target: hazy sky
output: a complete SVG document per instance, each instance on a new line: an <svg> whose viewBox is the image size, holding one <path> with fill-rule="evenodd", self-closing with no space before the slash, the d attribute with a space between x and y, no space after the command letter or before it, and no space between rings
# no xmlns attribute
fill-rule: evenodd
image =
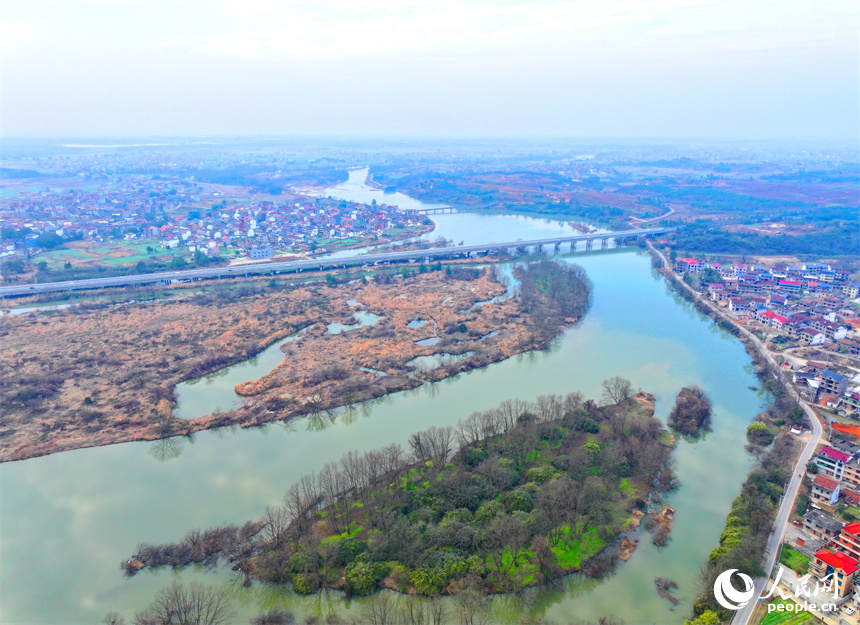
<svg viewBox="0 0 860 625"><path fill-rule="evenodd" d="M855 0L705 2L690 0L476 2L355 0L339 2L133 2L48 2L3 0L0 12L0 131L4 135L222 135L253 134L523 137L701 137L767 139L857 140L860 128L860 4Z"/></svg>

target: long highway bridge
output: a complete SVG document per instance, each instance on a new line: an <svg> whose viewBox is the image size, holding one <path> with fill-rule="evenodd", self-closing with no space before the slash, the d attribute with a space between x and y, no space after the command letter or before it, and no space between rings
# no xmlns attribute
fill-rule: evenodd
<svg viewBox="0 0 860 625"><path fill-rule="evenodd" d="M0 297L27 295L50 292L101 288L205 279L214 279L286 272L294 272L360 265L367 266L389 263L448 258L471 258L489 255L492 251L505 250L519 251L542 250L544 246L553 246L555 251L560 251L563 245L569 245L572 251L578 242L585 242L587 249L591 249L595 241L599 241L604 248L613 239L617 242L666 233L674 229L669 227L639 230L599 232L586 234L531 240L418 250L359 255L350 257L313 259L228 266L79 280L7 286L0 287Z"/></svg>

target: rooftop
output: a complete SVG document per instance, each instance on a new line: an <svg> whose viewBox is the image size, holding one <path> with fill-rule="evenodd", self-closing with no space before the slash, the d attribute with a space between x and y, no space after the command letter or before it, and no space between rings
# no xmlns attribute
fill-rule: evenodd
<svg viewBox="0 0 860 625"><path fill-rule="evenodd" d="M824 447L820 450L819 455L825 456L834 460L845 463L849 461L851 457L850 455L836 450L829 447Z"/></svg>
<svg viewBox="0 0 860 625"><path fill-rule="evenodd" d="M830 532L835 532L843 529L843 523L819 510L811 509L804 517L805 521L812 523ZM858 526L857 531L860 531L860 523L853 523Z"/></svg>
<svg viewBox="0 0 860 625"><path fill-rule="evenodd" d="M825 476L819 475L814 480L814 485L818 486L825 489L832 491L836 489L839 485L841 483Z"/></svg>
<svg viewBox="0 0 860 625"><path fill-rule="evenodd" d="M823 550L816 553L815 557L823 561L827 564L842 571L847 575L851 575L857 570L860 563L856 560L845 554L838 552L835 553L828 550Z"/></svg>

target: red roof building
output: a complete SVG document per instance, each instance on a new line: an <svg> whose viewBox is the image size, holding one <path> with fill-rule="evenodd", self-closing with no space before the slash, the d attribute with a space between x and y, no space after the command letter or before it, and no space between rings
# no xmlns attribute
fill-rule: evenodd
<svg viewBox="0 0 860 625"><path fill-rule="evenodd" d="M830 566L841 571L847 575L855 573L860 567L860 562L846 554L839 552L832 552L828 550L821 550L815 554L815 557L820 559Z"/></svg>
<svg viewBox="0 0 860 625"><path fill-rule="evenodd" d="M809 572L820 579L830 579L837 597L846 597L852 589L854 579L860 565L857 559L840 552L833 552L825 549L818 552L810 561Z"/></svg>
<svg viewBox="0 0 860 625"><path fill-rule="evenodd" d="M829 478L825 476L820 475L815 478L813 482L814 486L816 486L832 491L836 489L839 486L839 482L833 479Z"/></svg>

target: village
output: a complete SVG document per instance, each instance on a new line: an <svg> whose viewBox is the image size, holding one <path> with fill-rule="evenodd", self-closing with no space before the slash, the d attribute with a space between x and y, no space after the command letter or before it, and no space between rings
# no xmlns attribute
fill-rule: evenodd
<svg viewBox="0 0 860 625"><path fill-rule="evenodd" d="M849 271L824 263L766 267L740 264L728 266L695 258L677 258L673 270L732 316L735 322L757 335L779 364L789 370L793 388L815 411L825 426L825 438L808 465L791 523L784 538L775 580L779 587L771 589L771 596L791 596L800 608L802 599L819 606L835 604L839 612L816 611L815 617L828 623L858 622L860 603L860 444L860 344L858 340L858 284L850 281ZM790 433L805 438L807 433L795 424Z"/></svg>
<svg viewBox="0 0 860 625"><path fill-rule="evenodd" d="M283 196L263 196L225 191L218 186L190 181L165 181L146 176L122 176L97 185L58 190L49 188L4 199L0 205L0 259L9 275L16 266L8 261L32 259L34 263L61 260L76 265L75 254L63 254L65 247L76 251L80 257L96 243L104 248L120 244L119 261L127 256L129 262L170 259L177 256L257 260L286 255L323 253L334 249L393 240L430 230L433 223L414 211L402 211L395 206L354 203L291 193Z"/></svg>

